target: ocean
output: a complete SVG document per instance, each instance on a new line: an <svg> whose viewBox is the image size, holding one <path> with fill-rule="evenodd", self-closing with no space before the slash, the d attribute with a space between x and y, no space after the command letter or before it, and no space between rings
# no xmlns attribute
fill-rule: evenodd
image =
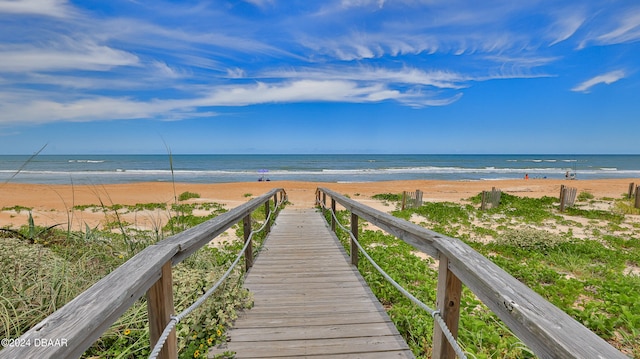
<svg viewBox="0 0 640 359"><path fill-rule="evenodd" d="M0 155L0 182L54 184L106 184L150 181L159 182L216 183L256 181L260 179L274 181L285 180L327 182L364 182L396 180L430 179L464 181L494 180L523 178L527 173L530 179L541 178L564 179L567 172L579 179L614 178L640 178L640 155L370 155L366 154L350 155L306 155L61 155L39 155L30 160L30 156L12 155Z"/></svg>

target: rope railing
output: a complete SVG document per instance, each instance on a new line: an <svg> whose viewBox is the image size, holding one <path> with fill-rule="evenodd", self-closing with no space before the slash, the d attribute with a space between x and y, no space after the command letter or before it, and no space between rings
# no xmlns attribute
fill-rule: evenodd
<svg viewBox="0 0 640 359"><path fill-rule="evenodd" d="M438 260L438 280L436 292L436 308L432 315L439 325L434 327L432 355L434 359L453 359L457 354L450 339L457 336L463 283L483 303L506 324L508 328L540 358L615 358L626 359L627 357L603 339L491 261L460 240L436 232L365 205L326 188L317 188L316 203L327 209L327 196L331 201L331 212L335 214L337 202L351 214L351 263L356 266L361 246L356 244L358 235L358 220L361 218L419 250ZM337 217L332 213L331 228L336 231Z"/></svg>
<svg viewBox="0 0 640 359"><path fill-rule="evenodd" d="M284 201L280 201L274 206L273 210L270 210L262 226L255 230L251 231L244 245L230 266L220 279L195 302L183 311L177 315L172 315L170 320L167 324L149 356L149 359L156 359L160 353L165 343L171 332L180 321L205 302L212 294L216 292L219 287L230 275L240 261L249 245L251 245L253 236L257 233L263 231L269 223L273 214L275 214L279 207Z"/></svg>
<svg viewBox="0 0 640 359"><path fill-rule="evenodd" d="M248 268L252 267L253 255L252 251L253 232L269 231L273 216L287 200L287 195L283 188L275 188L203 223L148 246L79 295L20 336L19 340L27 342L42 338L65 338L68 344L61 346L23 346L7 347L0 351L0 359L25 358L76 358L81 356L115 321L142 297L146 296L151 346L158 344L160 353L155 355L164 358L177 358L175 326L180 320L208 298L202 298L178 315L171 314L174 310L172 280L172 267L180 263L229 228L238 223L244 224L245 258ZM259 206L264 206L265 220L262 227L252 232L251 215ZM234 269L230 269L204 296L209 297L229 276ZM232 266L237 267L238 257Z"/></svg>
<svg viewBox="0 0 640 359"><path fill-rule="evenodd" d="M453 348L459 358L465 359L467 358L440 314L440 310L434 310L414 296L399 284L390 276L373 260L350 230L345 227L338 219L335 212L331 208L327 208L325 204L321 202L318 203L323 209L328 210L338 227L348 234L359 250L371 264L388 282L413 303L430 314L438 324L443 332L447 340Z"/></svg>

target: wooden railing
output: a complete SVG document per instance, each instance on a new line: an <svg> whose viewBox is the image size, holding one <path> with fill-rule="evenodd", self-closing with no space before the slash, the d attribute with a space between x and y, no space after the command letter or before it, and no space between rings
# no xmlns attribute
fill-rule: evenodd
<svg viewBox="0 0 640 359"><path fill-rule="evenodd" d="M326 188L317 188L316 201L327 208L327 196L331 198L330 208L335 211L337 202L351 213L351 230L357 239L358 218L362 218L374 225L397 237L421 251L439 260L439 271L437 289L437 307L450 330L457 338L457 333L462 283L466 286L514 332L516 336L526 344L541 358L568 358L611 359L627 357L594 333L489 260L458 239L451 238L359 203ZM438 326L434 324L433 352L432 359L455 358L455 353ZM351 243L352 264L357 265L357 248ZM331 228L335 230L336 226L332 217Z"/></svg>
<svg viewBox="0 0 640 359"><path fill-rule="evenodd" d="M151 348L155 345L174 311L172 288L172 267L179 263L236 223L243 221L245 238L251 230L251 213L261 205L265 205L265 213L268 217L272 197L275 207L287 199L284 189L273 189L267 193L197 226L152 245L143 250L61 308L40 322L15 341L16 345L0 350L0 359L29 358L78 358L136 301L146 293L149 319ZM177 358L175 329L167 340L159 357L164 358ZM251 245L245 253L246 266L250 268L253 258ZM44 340L58 340L58 345L36 345Z"/></svg>

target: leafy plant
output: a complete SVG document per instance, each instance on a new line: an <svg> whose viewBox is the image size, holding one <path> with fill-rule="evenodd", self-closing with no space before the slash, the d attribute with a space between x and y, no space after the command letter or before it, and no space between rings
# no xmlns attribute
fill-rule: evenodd
<svg viewBox="0 0 640 359"><path fill-rule="evenodd" d="M178 198L179 201L183 201L194 198L200 198L200 194L186 191L186 192L181 193Z"/></svg>
<svg viewBox="0 0 640 359"><path fill-rule="evenodd" d="M523 228L515 228L506 230L496 238L495 243L498 244L516 247L520 249L531 250L545 251L558 245L558 244L566 241L566 239L559 235L529 227Z"/></svg>
<svg viewBox="0 0 640 359"><path fill-rule="evenodd" d="M7 228L0 228L0 231L7 232L16 236L31 243L35 243L35 242L48 234L51 230L60 225L61 224L50 225L52 226L44 227L36 226L32 214L29 210L28 225L20 230L18 230Z"/></svg>
<svg viewBox="0 0 640 359"><path fill-rule="evenodd" d="M402 194L382 193L384 194L376 194L371 197L374 199L386 201L398 202L402 200Z"/></svg>
<svg viewBox="0 0 640 359"><path fill-rule="evenodd" d="M582 191L578 194L577 199L579 201L584 201L589 200L594 198L594 195L587 191Z"/></svg>

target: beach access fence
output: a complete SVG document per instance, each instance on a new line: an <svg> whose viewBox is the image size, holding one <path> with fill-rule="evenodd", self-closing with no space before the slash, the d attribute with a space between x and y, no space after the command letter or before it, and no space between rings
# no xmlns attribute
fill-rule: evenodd
<svg viewBox="0 0 640 359"><path fill-rule="evenodd" d="M401 210L412 208L417 208L422 206L423 202L423 192L416 188L416 192L411 192L403 191Z"/></svg>
<svg viewBox="0 0 640 359"><path fill-rule="evenodd" d="M575 203L575 201L577 192L577 188L572 187L568 187L564 185L561 185L559 198L560 202L560 212L564 212L565 208L572 207Z"/></svg>
<svg viewBox="0 0 640 359"><path fill-rule="evenodd" d="M629 184L628 195L628 199L632 199L635 195L634 207L636 208L640 208L640 184L639 186L635 186L635 182L634 184L633 182Z"/></svg>
<svg viewBox="0 0 640 359"><path fill-rule="evenodd" d="M272 189L272 190L206 222L147 247L61 308L37 324L17 339L15 343L38 343L44 338L65 338L65 345L22 345L10 346L0 350L0 359L31 358L78 358L128 309L139 299L146 294L152 356L156 353L160 358L177 359L177 341L175 328L171 330L172 326L199 302L195 303L183 313L174 316L172 267L182 262L219 235L236 224L243 226L245 247L238 256L234 266L244 254L246 268L251 268L254 258L251 238L256 231L252 231L252 213L263 205L266 219L261 229L269 233L271 224L280 207L287 199L285 189ZM206 294L213 293L225 276ZM231 272L233 265L225 274ZM163 347L155 344L164 343Z"/></svg>
<svg viewBox="0 0 640 359"><path fill-rule="evenodd" d="M317 188L316 201L322 208L335 214L338 203L351 213L350 234L350 255L352 264L357 267L359 247L357 243L359 230L358 221L362 219L438 260L438 279L436 291L436 309L431 316L443 318L447 331L434 323L432 359L452 359L456 357L456 351L445 338L450 335L457 339L462 289L463 283L492 311L508 326L510 330L540 358L613 358L627 359L625 355L594 333L459 239L448 237L365 205L325 188ZM342 224L336 225L336 215L331 215L331 230L344 229ZM328 207L327 196L332 201ZM363 256L367 257L366 252L362 251Z"/></svg>
<svg viewBox="0 0 640 359"><path fill-rule="evenodd" d="M487 210L491 208L495 208L499 205L501 197L501 190L493 187L491 191L483 191L481 197L481 210Z"/></svg>

